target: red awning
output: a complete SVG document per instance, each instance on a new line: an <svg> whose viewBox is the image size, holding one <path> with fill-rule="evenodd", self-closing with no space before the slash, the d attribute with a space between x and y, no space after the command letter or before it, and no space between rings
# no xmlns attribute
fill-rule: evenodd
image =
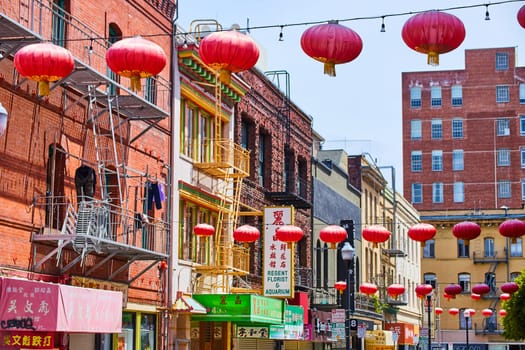
<svg viewBox="0 0 525 350"><path fill-rule="evenodd" d="M28 331L80 333L120 333L122 321L122 293L120 292L83 288L66 285L10 278L0 277L0 326L3 331Z"/></svg>

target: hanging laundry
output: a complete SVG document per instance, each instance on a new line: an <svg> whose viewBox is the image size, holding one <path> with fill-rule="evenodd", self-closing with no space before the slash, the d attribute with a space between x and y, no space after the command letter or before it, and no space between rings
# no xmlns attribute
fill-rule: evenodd
<svg viewBox="0 0 525 350"><path fill-rule="evenodd" d="M84 201L92 201L95 193L96 185L96 175L95 171L92 167L85 165L81 165L75 172L75 177L74 179L76 188L77 196L77 203Z"/></svg>
<svg viewBox="0 0 525 350"><path fill-rule="evenodd" d="M162 209L162 205L161 203L159 187L158 183L154 183L150 181L146 182L147 204L147 209L149 210L153 209L153 202L155 202L155 205L156 209Z"/></svg>
<svg viewBox="0 0 525 350"><path fill-rule="evenodd" d="M160 199L162 202L165 201L166 197L165 194L164 185L161 183L158 184L159 188L159 191Z"/></svg>

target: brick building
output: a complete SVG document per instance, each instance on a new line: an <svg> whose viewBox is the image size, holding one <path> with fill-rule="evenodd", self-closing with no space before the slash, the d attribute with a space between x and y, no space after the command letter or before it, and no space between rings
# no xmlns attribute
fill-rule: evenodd
<svg viewBox="0 0 525 350"><path fill-rule="evenodd" d="M434 306L441 306L446 310L453 307L460 309L459 315L451 316L446 312L440 317L433 317L430 327L431 341L461 346L465 344L465 332L470 332L470 343L489 345L508 343L502 337L502 323L498 312L503 307L499 301L500 285L519 275L525 266L522 239L509 240L499 234L497 226L507 219L523 219L525 215L523 208L525 193L525 140L525 68L517 66L516 47L465 50L465 68L447 71L407 72L402 73L404 194L421 213L421 221L433 224L438 229L435 238L427 242L422 251L422 281L434 286ZM479 237L470 241L456 238L452 234L453 227L464 220L474 222L482 228ZM470 296L472 286L479 283L487 284L491 291L476 302ZM462 286L463 292L454 299L448 300L443 297L443 290L451 282ZM467 308L478 310L475 316L467 319L462 311ZM483 308L493 309L493 315L487 318L480 315ZM430 328L426 322L423 327Z"/></svg>
<svg viewBox="0 0 525 350"><path fill-rule="evenodd" d="M175 3L170 1L113 1L91 4L66 0L62 1L3 1L0 5L0 75L0 101L8 113L6 129L0 137L0 205L3 209L0 220L1 244L4 248L0 258L0 275L2 279L2 301L19 303L18 318L23 305L33 332L19 333L27 330L17 326L2 331L2 348L9 342L13 345L23 336L24 342L45 339L48 347L64 349L154 348L161 348L167 340L162 331L167 326L164 311L168 307L166 261L169 256L170 215L165 197L160 198L161 187L169 195L171 93L169 83L171 66L167 64L158 75L141 80L141 90L128 79L109 70L105 58L107 49L115 42L138 35L157 34L150 39L169 56ZM63 47L73 56L74 66L71 73L50 84L49 96L37 86L35 77L23 77L15 67L14 56L30 44L45 42ZM41 315L43 302L61 307L58 311ZM34 293L12 293L23 289L43 293L32 300ZM12 319L14 315L2 314L2 321ZM42 63L53 64L50 57ZM34 57L28 64L36 64Z"/></svg>

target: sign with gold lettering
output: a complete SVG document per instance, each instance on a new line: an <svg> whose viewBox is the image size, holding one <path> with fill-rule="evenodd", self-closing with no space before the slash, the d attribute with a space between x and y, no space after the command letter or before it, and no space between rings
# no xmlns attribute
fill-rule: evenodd
<svg viewBox="0 0 525 350"><path fill-rule="evenodd" d="M9 348L18 349L22 348L25 349L54 349L54 333L40 332L21 332L2 332L1 336L2 342L2 349L11 349Z"/></svg>

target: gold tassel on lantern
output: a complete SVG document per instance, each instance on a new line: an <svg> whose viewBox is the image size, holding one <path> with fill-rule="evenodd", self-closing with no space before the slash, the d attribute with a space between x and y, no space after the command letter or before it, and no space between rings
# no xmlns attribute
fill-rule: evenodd
<svg viewBox="0 0 525 350"><path fill-rule="evenodd" d="M230 84L231 82L231 72L225 69L221 69L223 68L219 69L219 79L222 83L226 84Z"/></svg>
<svg viewBox="0 0 525 350"><path fill-rule="evenodd" d="M335 68L335 64L332 62L325 62L324 65L324 74L334 77L336 76Z"/></svg>
<svg viewBox="0 0 525 350"><path fill-rule="evenodd" d="M439 52L429 51L427 57L427 64L434 66L438 66L439 64Z"/></svg>
<svg viewBox="0 0 525 350"><path fill-rule="evenodd" d="M140 76L138 75L133 75L130 77L131 85L130 87L133 92L140 92L141 90L141 85Z"/></svg>
<svg viewBox="0 0 525 350"><path fill-rule="evenodd" d="M48 96L50 93L49 82L47 81L39 81L38 84L38 91L39 96Z"/></svg>

